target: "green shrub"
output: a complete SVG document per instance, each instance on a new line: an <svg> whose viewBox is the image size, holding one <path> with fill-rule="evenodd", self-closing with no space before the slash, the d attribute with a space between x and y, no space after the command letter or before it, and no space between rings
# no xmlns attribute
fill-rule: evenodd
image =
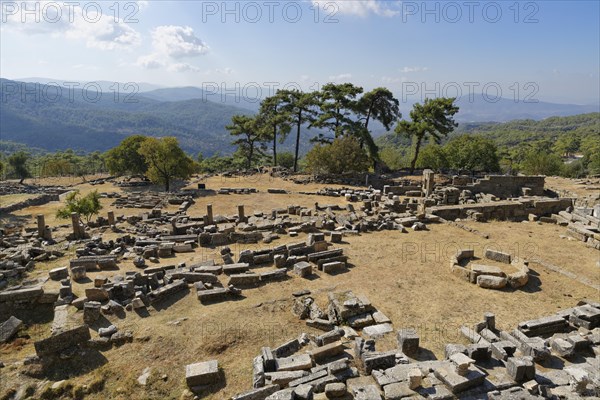
<svg viewBox="0 0 600 400"><path fill-rule="evenodd" d="M330 144L318 144L311 149L306 156L307 170L314 174L334 174L357 173L368 171L370 163L367 154L361 147L357 139L349 136L345 136L336 139Z"/></svg>

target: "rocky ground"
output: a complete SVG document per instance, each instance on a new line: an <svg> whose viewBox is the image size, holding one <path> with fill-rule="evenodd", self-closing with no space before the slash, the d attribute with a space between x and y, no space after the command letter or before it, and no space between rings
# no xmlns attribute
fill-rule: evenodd
<svg viewBox="0 0 600 400"><path fill-rule="evenodd" d="M321 326L305 322L292 312L302 290L325 310L331 293L350 291L365 298L390 320L394 331L376 339L378 353L399 349L395 331L412 328L419 334L419 352L408 357L411 362L446 358L448 343L467 345L471 342L460 333L460 327L477 325L487 311L495 314L497 332L512 331L520 322L547 316L576 306L583 299L599 300L600 271L598 250L566 234L567 228L556 223L496 221L461 221L460 226L425 219L425 229L416 229L413 224L358 232L347 229L340 243L331 243L334 236L326 235L327 249L341 249L348 258L348 267L333 275L316 269L307 279L294 273L291 265L287 278L242 289L241 295L205 305L197 298L194 284L161 302L114 314L102 313L102 318L91 322L91 340L99 339L100 329L114 324L123 336L112 345L86 352L83 357L70 355L44 369L36 356L35 343L50 337L57 313L52 304L3 310L0 322L14 314L24 322L17 333L0 347L0 398L45 398L134 399L174 399L195 397L185 379L185 365L216 359L221 372L215 383L196 392L200 398L225 399L253 388L253 361L264 347L275 348L304 334L315 337L325 334ZM205 183L207 189L185 210L188 220L178 222L183 226L203 218L210 203L214 216L238 216L238 205L245 205L245 215L249 217L294 205L299 210L311 210L311 216L327 214L328 208L337 215L349 205L345 197L318 195L326 188L341 190L340 185L310 183L302 185L262 174L242 177L213 177L190 183L189 190ZM24 266L21 278L31 282L38 280L46 292L58 292L63 283L48 278L49 271L68 266L87 242L66 239L74 231L70 221L55 218L61 201L25 208L0 216L3 227L23 226L27 241L36 239L38 214L51 229L53 244L39 242L45 253L29 255L44 258ZM482 258L489 247L529 261L529 278L524 287L486 290L451 273L449 262L458 249L472 248L476 257ZM106 182L71 186L85 194L93 189L103 193L101 217L113 210L117 229L106 226L88 229L87 234L111 252L118 247L114 243L123 236L140 237L172 228L168 222L147 223L127 217L148 213L149 209L115 207L116 197L154 189L150 187L121 187ZM145 258L146 269L181 265L190 266L213 260L222 265L224 251L237 260L245 249L255 252L310 240L310 230L287 227L265 241L194 246L192 252L176 252L168 257ZM127 252L119 252L116 270L87 271L87 280L70 280L73 299L86 297L96 281L143 272L135 263L139 257L129 244ZM341 340L345 352L353 356L352 367L359 369L363 376L347 382L347 388L378 385L373 376L366 376L354 349L356 340L347 334ZM536 370L543 375L578 362L555 354L535 364ZM549 182L554 189L589 197L590 192L571 180L552 178ZM83 322L84 311L68 305L61 330L67 331ZM160 215L176 214L182 205L163 202ZM272 263L251 267L256 274L273 271L276 267ZM249 194L223 193L222 188L257 189ZM228 277L219 274L215 286L227 288ZM423 374L429 388L433 375ZM312 351L312 343L298 352ZM269 193L269 188L277 188L282 193ZM0 208L9 198L1 196ZM496 367L485 366L487 373ZM66 184L55 180L52 185ZM14 286L16 278L7 281ZM445 364L435 368L451 368Z"/></svg>

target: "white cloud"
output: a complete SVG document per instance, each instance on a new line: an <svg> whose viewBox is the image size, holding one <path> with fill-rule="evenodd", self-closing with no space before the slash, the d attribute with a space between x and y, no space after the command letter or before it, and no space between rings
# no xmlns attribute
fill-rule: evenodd
<svg viewBox="0 0 600 400"><path fill-rule="evenodd" d="M344 14L365 17L372 13L379 16L388 17L392 17L399 15L399 11L388 7L391 5L400 5L400 1L363 0L338 0L334 1L324 0L312 0L313 5L323 8L324 12L325 12L334 19L337 14Z"/></svg>
<svg viewBox="0 0 600 400"><path fill-rule="evenodd" d="M202 40L195 35L193 29L188 26L177 26L169 25L167 26L159 26L154 29L152 33L153 41L153 46L157 52L164 54L176 59L198 56L206 53L209 48Z"/></svg>
<svg viewBox="0 0 600 400"><path fill-rule="evenodd" d="M147 0L138 0L137 3L138 8L139 10L143 10L147 8L149 5L149 1Z"/></svg>
<svg viewBox="0 0 600 400"><path fill-rule="evenodd" d="M352 74L348 73L344 73L337 75L329 76L329 80L332 81L339 81L348 80L352 78Z"/></svg>
<svg viewBox="0 0 600 400"><path fill-rule="evenodd" d="M191 58L206 54L209 48L202 40L195 35L193 29L188 26L180 26L166 25L156 27L152 32L152 44L153 50L150 54L139 57L136 62L136 65L148 69L166 68L169 72L200 72L199 68L181 60L187 58ZM222 71L216 70L218 72L229 74L233 72L230 68L226 68Z"/></svg>
<svg viewBox="0 0 600 400"><path fill-rule="evenodd" d="M404 67L399 71L402 73L420 72L424 72L429 70L429 68L427 67Z"/></svg>
<svg viewBox="0 0 600 400"><path fill-rule="evenodd" d="M121 20L117 19L113 16L102 12L98 13L91 8L85 13L78 5L44 0L42 1L27 1L18 4L16 10L10 10L5 7L3 17L6 21L2 28L11 31L15 31L30 35L40 34L47 35L57 38L65 38L71 40L80 40L85 41L87 47L105 50L128 49L141 43L140 34L134 29ZM24 9L31 11L31 15L24 13Z"/></svg>
<svg viewBox="0 0 600 400"><path fill-rule="evenodd" d="M150 55L141 56L137 58L136 65L137 65L147 69L157 69L165 66L165 63L158 54L148 54Z"/></svg>

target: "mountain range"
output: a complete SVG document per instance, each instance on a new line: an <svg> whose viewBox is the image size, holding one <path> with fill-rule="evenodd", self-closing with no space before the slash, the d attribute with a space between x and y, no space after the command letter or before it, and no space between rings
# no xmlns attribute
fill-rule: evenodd
<svg viewBox="0 0 600 400"><path fill-rule="evenodd" d="M132 134L143 134L153 136L176 136L184 150L192 154L200 152L206 157L217 153L226 154L232 152L231 137L225 128L234 114L254 114L260 105L258 99L218 93L195 87L166 88L146 83L136 84L135 93L123 83L97 81L89 90L81 90L86 82L77 82L81 85L70 89L56 87L67 81L47 78L29 78L17 81L0 78L0 140L13 142L50 151L69 149L87 151L104 151L116 145L125 137ZM598 106L545 103L516 103L512 100L502 99L493 103L480 99L470 102L468 98L462 98L457 101L461 111L457 114L457 121L464 123L491 121L500 122L516 119L528 119L539 120L554 116L566 116L598 111ZM317 134L316 130L304 130L302 134L301 152L305 152L310 146L309 139ZM373 123L371 132L377 137L386 134L383 126ZM293 150L294 138L291 134L280 150ZM407 117L412 104L401 105L401 112ZM100 98L93 87L101 87ZM119 87L118 96L115 95L115 87Z"/></svg>

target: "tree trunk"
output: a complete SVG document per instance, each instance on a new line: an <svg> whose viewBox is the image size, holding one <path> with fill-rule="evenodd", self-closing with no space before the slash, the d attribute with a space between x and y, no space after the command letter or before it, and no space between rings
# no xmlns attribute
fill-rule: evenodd
<svg viewBox="0 0 600 400"><path fill-rule="evenodd" d="M273 130L273 165L274 167L277 166L277 159L276 140L277 136L276 134L277 130L277 127L274 123Z"/></svg>
<svg viewBox="0 0 600 400"><path fill-rule="evenodd" d="M294 172L297 172L297 168L299 152L300 136L301 122L302 124L301 116L302 112L300 111L298 114L297 136L296 139L295 155L294 162Z"/></svg>
<svg viewBox="0 0 600 400"><path fill-rule="evenodd" d="M254 148L253 144L250 145L248 160L247 167L247 169L250 169L251 167L252 160Z"/></svg>
<svg viewBox="0 0 600 400"><path fill-rule="evenodd" d="M24 185L23 184L25 178L21 178L19 182L20 185Z"/></svg>
<svg viewBox="0 0 600 400"><path fill-rule="evenodd" d="M170 186L170 181L169 177L166 177L165 182L165 192L169 192Z"/></svg>
<svg viewBox="0 0 600 400"><path fill-rule="evenodd" d="M420 149L421 143L421 138L417 138L416 146L415 149L415 153L413 158L411 162L410 171L411 175L414 172L416 163Z"/></svg>

